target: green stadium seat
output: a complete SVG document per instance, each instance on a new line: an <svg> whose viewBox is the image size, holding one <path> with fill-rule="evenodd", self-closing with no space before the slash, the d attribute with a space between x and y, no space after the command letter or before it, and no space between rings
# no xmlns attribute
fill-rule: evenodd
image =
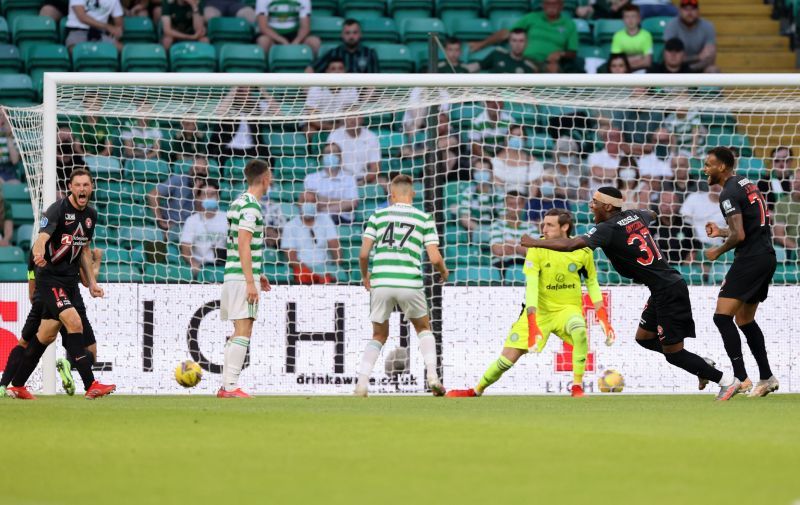
<svg viewBox="0 0 800 505"><path fill-rule="evenodd" d="M16 229L14 233L13 240L14 245L26 250L30 249L32 239L32 235L34 232L34 228L32 224L23 224Z"/></svg>
<svg viewBox="0 0 800 505"><path fill-rule="evenodd" d="M10 203L9 207L10 211L10 216L15 223L16 224L31 224L34 220L34 212L31 203L27 202L25 203Z"/></svg>
<svg viewBox="0 0 800 505"><path fill-rule="evenodd" d="M134 200L130 198L133 190L131 185L127 182L113 181L96 177L93 195L94 200L100 203L119 202L133 202Z"/></svg>
<svg viewBox="0 0 800 505"><path fill-rule="evenodd" d="M118 158L107 156L94 156L86 155L84 158L85 163L91 172L96 176L102 176L112 178L121 179L122 175L122 167Z"/></svg>
<svg viewBox="0 0 800 505"><path fill-rule="evenodd" d="M447 24L450 34L464 41L473 41L482 40L490 35L495 31L488 20L484 19L456 18Z"/></svg>
<svg viewBox="0 0 800 505"><path fill-rule="evenodd" d="M339 12L344 13L346 18L353 18L361 20L377 17L381 17L385 15L387 8L387 0L339 0Z"/></svg>
<svg viewBox="0 0 800 505"><path fill-rule="evenodd" d="M269 57L269 65L270 71L278 73L283 72L293 72L297 73L304 72L305 68L311 64L313 59L313 55L310 47L304 44L293 44L291 45L274 45L270 48Z"/></svg>
<svg viewBox="0 0 800 505"><path fill-rule="evenodd" d="M480 258L481 254L480 248L466 244L457 244L455 245L448 245L444 247L443 254L449 265L456 266L464 266L472 264L473 258Z"/></svg>
<svg viewBox="0 0 800 505"><path fill-rule="evenodd" d="M233 184L222 182L220 190L220 195L221 201L227 202L231 202L247 189L245 182L238 182Z"/></svg>
<svg viewBox="0 0 800 505"><path fill-rule="evenodd" d="M155 226L155 217L147 206L133 203L118 203L112 202L107 205L106 210L106 224L113 227L122 228L126 227Z"/></svg>
<svg viewBox="0 0 800 505"><path fill-rule="evenodd" d="M467 266L454 269L450 279L454 284L485 285L494 284L502 282L502 277L499 269L492 267L484 267Z"/></svg>
<svg viewBox="0 0 800 505"><path fill-rule="evenodd" d="M301 133L269 133L265 135L265 143L270 146L270 151L273 156L306 156L307 142L305 135Z"/></svg>
<svg viewBox="0 0 800 505"><path fill-rule="evenodd" d="M12 28L12 32L14 43L24 51L23 45L38 42L47 42L58 43L57 27L55 22L52 18L44 16L26 15L17 18L13 21Z"/></svg>
<svg viewBox="0 0 800 505"><path fill-rule="evenodd" d="M432 16L432 10L430 7L427 9L412 9L408 10L404 9L395 10L392 16L394 19L398 27L401 27L404 22L409 19L426 18Z"/></svg>
<svg viewBox="0 0 800 505"><path fill-rule="evenodd" d="M650 32L654 43L660 43L664 42L664 33L667 23L673 18L669 17L653 17L642 20L642 28Z"/></svg>
<svg viewBox="0 0 800 505"><path fill-rule="evenodd" d="M180 42L171 46L169 53L170 66L170 70L174 72L215 72L216 68L217 58L216 50L214 46L210 44L201 42Z"/></svg>
<svg viewBox="0 0 800 505"><path fill-rule="evenodd" d="M133 43L123 46L121 57L121 70L124 72L166 72L168 68L166 51L163 46L153 43Z"/></svg>
<svg viewBox="0 0 800 505"><path fill-rule="evenodd" d="M156 159L130 159L125 162L124 170L127 179L139 182L159 182L165 180L170 174L170 168L168 163L164 161Z"/></svg>
<svg viewBox="0 0 800 505"><path fill-rule="evenodd" d="M715 135L709 134L706 138L706 147L723 146L734 148L738 150L741 157L751 157L753 154L752 146L747 136L735 133L731 134L723 134Z"/></svg>
<svg viewBox="0 0 800 505"><path fill-rule="evenodd" d="M26 184L18 183L4 183L0 188L0 192L3 196L6 202L30 202L31 200L29 192Z"/></svg>
<svg viewBox="0 0 800 505"><path fill-rule="evenodd" d="M44 71L69 71L71 68L69 53L66 47L60 44L55 44L43 43L28 47L24 54L25 67L29 73L37 70Z"/></svg>
<svg viewBox="0 0 800 505"><path fill-rule="evenodd" d="M686 281L690 285L704 285L704 274L703 270L701 266L696 264L688 265L683 264L675 265Z"/></svg>
<svg viewBox="0 0 800 505"><path fill-rule="evenodd" d="M8 43L11 39L10 35L9 28L7 21L4 17L0 17L0 42L4 43Z"/></svg>
<svg viewBox="0 0 800 505"><path fill-rule="evenodd" d="M362 41L366 43L398 43L400 40L400 35L394 19L385 17L376 17L378 18L365 19L361 21ZM321 50L319 54L324 54ZM384 62L381 59L381 64Z"/></svg>
<svg viewBox="0 0 800 505"><path fill-rule="evenodd" d="M510 29L520 18L526 14L526 12L516 12L498 11L492 13L490 16L490 21L494 30L497 31L503 29Z"/></svg>
<svg viewBox="0 0 800 505"><path fill-rule="evenodd" d="M445 20L453 19L453 16L458 17L466 17L477 18L480 14L482 0L436 0L436 7L435 11L440 19Z"/></svg>
<svg viewBox="0 0 800 505"><path fill-rule="evenodd" d="M154 226L141 226L139 227L119 227L117 237L120 247L128 249L137 244L148 242L164 242L164 233L158 228ZM104 227L108 232L109 238L113 237L113 234L116 228L109 226Z"/></svg>
<svg viewBox="0 0 800 505"><path fill-rule="evenodd" d="M390 130L380 130L374 133L377 134L381 149L384 157L399 156L403 147L406 145L404 134Z"/></svg>
<svg viewBox="0 0 800 505"><path fill-rule="evenodd" d="M262 73L267 71L267 63L266 56L263 50L260 46L253 44L224 44L219 51L219 68L221 72L258 73Z"/></svg>
<svg viewBox="0 0 800 505"><path fill-rule="evenodd" d="M26 11L38 13L40 9L42 2L41 0L3 0L0 4L0 13L6 15L11 11Z"/></svg>
<svg viewBox="0 0 800 505"><path fill-rule="evenodd" d="M31 100L35 99L36 94L30 77L25 74L0 74L0 102L6 103L10 100Z"/></svg>
<svg viewBox="0 0 800 505"><path fill-rule="evenodd" d="M344 18L333 16L327 16L311 15L311 33L319 37L323 41L341 42L341 33L343 26Z"/></svg>
<svg viewBox="0 0 800 505"><path fill-rule="evenodd" d="M504 284L518 286L525 285L526 279L524 272L523 267L519 265L507 268L506 267L504 274Z"/></svg>
<svg viewBox="0 0 800 505"><path fill-rule="evenodd" d="M288 156L286 157L278 157L275 162L274 173L274 180L277 182L296 180L303 180L306 175L317 170L318 166L317 162L312 158Z"/></svg>
<svg viewBox="0 0 800 505"><path fill-rule="evenodd" d="M790 284L796 285L800 283L800 269L797 264L779 264L773 277L773 282L777 283Z"/></svg>
<svg viewBox="0 0 800 505"><path fill-rule="evenodd" d="M156 31L152 21L149 17L139 16L127 16L123 18L123 33L122 42L126 44L131 43L153 43L157 42Z"/></svg>
<svg viewBox="0 0 800 505"><path fill-rule="evenodd" d="M415 10L424 11L425 13L423 17L429 17L432 13L432 7L434 6L434 2L427 0L392 0L389 4L389 15L397 19L396 13L399 11L411 11Z"/></svg>
<svg viewBox="0 0 800 505"><path fill-rule="evenodd" d="M103 251L103 264L106 265L123 263L124 264L130 264L132 261L131 251L117 247L109 247Z"/></svg>
<svg viewBox="0 0 800 505"><path fill-rule="evenodd" d="M401 34L404 42L428 42L429 33L435 33L440 36L445 36L447 31L445 25L440 19L434 18L415 18L404 20L401 26Z"/></svg>
<svg viewBox="0 0 800 505"><path fill-rule="evenodd" d="M4 264L0 270L0 282L22 282L27 280L27 263L19 262L21 263L14 263Z"/></svg>
<svg viewBox="0 0 800 505"><path fill-rule="evenodd" d="M597 58L607 60L609 56L608 46L600 46L584 45L580 45L578 51L578 57L585 59L588 58Z"/></svg>
<svg viewBox="0 0 800 505"><path fill-rule="evenodd" d="M530 10L530 2L527 0L484 0L483 5L483 9L486 13L514 11L524 12L525 13Z"/></svg>
<svg viewBox="0 0 800 505"><path fill-rule="evenodd" d="M172 283L176 282L181 283L190 283L194 280L191 268L185 265L172 265L156 263L145 263L144 270L143 281L147 283Z"/></svg>
<svg viewBox="0 0 800 505"><path fill-rule="evenodd" d="M399 44L378 43L371 46L376 51L380 65L380 69L382 73L413 73L415 62L409 50L405 45Z"/></svg>
<svg viewBox="0 0 800 505"><path fill-rule="evenodd" d="M267 264L263 265L263 272L272 285L289 284L292 278L292 274L287 264L283 263L277 264Z"/></svg>
<svg viewBox="0 0 800 505"><path fill-rule="evenodd" d="M574 19L579 37L579 45L590 45L594 44L594 33L592 25L589 21L579 18Z"/></svg>
<svg viewBox="0 0 800 505"><path fill-rule="evenodd" d="M143 279L143 276L141 271L137 265L127 264L104 264L100 271L99 277L101 282L134 283L141 283Z"/></svg>
<svg viewBox="0 0 800 505"><path fill-rule="evenodd" d="M594 41L596 45L603 45L610 44L615 33L625 28L622 19L600 19L595 22L594 29Z"/></svg>
<svg viewBox="0 0 800 505"><path fill-rule="evenodd" d="M206 265L199 271L196 278L198 282L203 283L208 283L221 284L224 280L224 267L220 266Z"/></svg>
<svg viewBox="0 0 800 505"><path fill-rule="evenodd" d="M336 15L339 3L338 0L314 0L313 5L313 14L321 16L332 16Z"/></svg>
<svg viewBox="0 0 800 505"><path fill-rule="evenodd" d="M26 263L26 258L25 254L21 248L16 246L6 246L4 247L0 247L0 263L6 264L7 263Z"/></svg>
<svg viewBox="0 0 800 505"><path fill-rule="evenodd" d="M248 44L253 42L254 38L254 33L252 25L242 18L228 17L218 17L208 20L208 37L213 44L230 43L239 43Z"/></svg>
<svg viewBox="0 0 800 505"><path fill-rule="evenodd" d="M737 159L736 171L737 175L742 175L754 181L757 181L765 176L767 171L764 161L760 158L750 157L741 157Z"/></svg>
<svg viewBox="0 0 800 505"><path fill-rule="evenodd" d="M10 73L14 74L23 72L23 62L19 50L16 46L2 43L0 46L0 73Z"/></svg>
<svg viewBox="0 0 800 505"><path fill-rule="evenodd" d="M119 70L118 51L114 44L105 42L83 42L75 45L72 50L73 66L75 71L82 72L115 72Z"/></svg>

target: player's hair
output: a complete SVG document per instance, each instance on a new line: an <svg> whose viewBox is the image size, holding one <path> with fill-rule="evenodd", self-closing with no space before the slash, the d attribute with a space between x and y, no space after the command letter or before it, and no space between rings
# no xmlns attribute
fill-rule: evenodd
<svg viewBox="0 0 800 505"><path fill-rule="evenodd" d="M360 27L361 25L359 21L355 19L351 18L347 18L343 23L343 27L348 26L357 25Z"/></svg>
<svg viewBox="0 0 800 505"><path fill-rule="evenodd" d="M445 47L451 45L456 44L460 46L461 45L461 41L458 37L450 36L445 39L444 44Z"/></svg>
<svg viewBox="0 0 800 505"><path fill-rule="evenodd" d="M726 169L731 170L735 167L736 156L734 152L731 148L722 146L718 146L713 148L708 151L707 155L713 155L720 161L725 165Z"/></svg>
<svg viewBox="0 0 800 505"><path fill-rule="evenodd" d="M334 56L329 59L325 67L325 69L329 68L331 64L336 63L341 63L346 69L346 65L343 58L338 57Z"/></svg>
<svg viewBox="0 0 800 505"><path fill-rule="evenodd" d="M609 58L606 63L606 72L610 72L611 67L611 63L615 60L619 59L623 62L627 73L632 73L632 68L626 54L624 53L613 53L609 55Z"/></svg>
<svg viewBox="0 0 800 505"><path fill-rule="evenodd" d="M506 193L506 198L520 198L520 197L524 198L523 194L516 190L511 190Z"/></svg>
<svg viewBox="0 0 800 505"><path fill-rule="evenodd" d="M545 216L557 216L559 226L564 226L562 225L568 224L567 236L571 237L574 230L574 221L572 213L568 209L550 208L545 214Z"/></svg>
<svg viewBox="0 0 800 505"><path fill-rule="evenodd" d="M636 11L639 14L641 14L639 6L631 3L628 3L622 7L621 12L623 14L626 12Z"/></svg>
<svg viewBox="0 0 800 505"><path fill-rule="evenodd" d="M254 159L248 162L244 170L245 178L248 185L254 184L261 176L270 171L270 167L269 164L262 160Z"/></svg>
<svg viewBox="0 0 800 505"><path fill-rule="evenodd" d="M770 158L774 159L777 153L778 152L782 150L787 150L789 154L789 158L790 158L794 157L794 153L792 148L784 145L785 146L778 146L771 150L770 154Z"/></svg>
<svg viewBox="0 0 800 505"><path fill-rule="evenodd" d="M394 187L406 186L406 187L410 188L413 186L413 182L412 178L408 175L404 174L399 174L392 178L391 182L391 186Z"/></svg>
<svg viewBox="0 0 800 505"><path fill-rule="evenodd" d="M516 28L512 30L511 29L510 34L522 34L526 36L527 37L528 35L526 30L522 28Z"/></svg>
<svg viewBox="0 0 800 505"><path fill-rule="evenodd" d="M69 180L70 185L74 180L76 177L83 176L88 176L90 180L90 182L93 182L93 178L91 174L88 170L80 168L76 168L78 169L73 169L70 175Z"/></svg>

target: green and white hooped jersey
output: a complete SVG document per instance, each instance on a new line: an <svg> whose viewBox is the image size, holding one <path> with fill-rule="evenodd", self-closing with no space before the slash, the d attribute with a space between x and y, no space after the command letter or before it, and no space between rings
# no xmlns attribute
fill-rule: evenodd
<svg viewBox="0 0 800 505"><path fill-rule="evenodd" d="M419 289L423 287L422 266L422 257L424 246L440 243L432 216L406 204L396 204L377 211L368 219L363 236L374 241L374 254L370 279L372 287L386 287Z"/></svg>
<svg viewBox="0 0 800 505"><path fill-rule="evenodd" d="M238 234L240 229L250 231L252 235L250 243L252 258L252 272L256 282L262 271L262 257L264 245L264 221L261 207L257 199L246 191L232 203L227 213L228 228L227 243L227 254L224 275L224 281L235 280L245 280L239 255Z"/></svg>

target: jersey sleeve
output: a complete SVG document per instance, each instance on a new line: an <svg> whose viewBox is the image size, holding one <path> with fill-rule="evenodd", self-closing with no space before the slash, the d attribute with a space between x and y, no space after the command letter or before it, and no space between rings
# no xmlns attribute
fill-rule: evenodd
<svg viewBox="0 0 800 505"><path fill-rule="evenodd" d="M423 237L423 246L434 245L439 245L439 239L434 220L430 216L426 222L426 226Z"/></svg>
<svg viewBox="0 0 800 505"><path fill-rule="evenodd" d="M593 303L597 303L602 301L602 294L598 283L596 267L592 251L586 248L585 253L584 267L586 274L584 282L586 286L590 298Z"/></svg>
<svg viewBox="0 0 800 505"><path fill-rule="evenodd" d="M589 248L594 249L610 245L612 236L612 227L606 223L600 223L589 230L583 237L586 241Z"/></svg>
<svg viewBox="0 0 800 505"><path fill-rule="evenodd" d="M731 192L732 191L723 190L720 197L720 208L724 217L726 218L735 214L742 214L742 203L739 197Z"/></svg>
<svg viewBox="0 0 800 505"><path fill-rule="evenodd" d="M112 18L120 18L124 16L124 11L120 1L116 1L111 13Z"/></svg>
<svg viewBox="0 0 800 505"><path fill-rule="evenodd" d="M267 16L267 12L268 0L256 0L255 7L255 12L257 16L259 15L263 15Z"/></svg>
<svg viewBox="0 0 800 505"><path fill-rule="evenodd" d="M312 11L311 0L301 0L300 4L299 17L302 18L309 17Z"/></svg>
<svg viewBox="0 0 800 505"><path fill-rule="evenodd" d="M184 244L193 244L195 238L196 232L196 222L195 215L192 215L187 219L182 228L180 238L180 242Z"/></svg>
<svg viewBox="0 0 800 505"><path fill-rule="evenodd" d="M259 219L261 216L261 211L257 204L247 204L240 210L239 229L248 231L252 233L256 231Z"/></svg>
<svg viewBox="0 0 800 505"><path fill-rule="evenodd" d="M48 235L52 235L58 225L59 219L59 212L60 202L58 201L49 206L40 220L40 233L47 233Z"/></svg>
<svg viewBox="0 0 800 505"><path fill-rule="evenodd" d="M377 238L377 225L374 213L368 220L365 226L363 237L375 241Z"/></svg>
<svg viewBox="0 0 800 505"><path fill-rule="evenodd" d="M620 30L619 32L615 33L612 39L611 50L610 48L611 53L621 53L622 51L621 38L625 32Z"/></svg>
<svg viewBox="0 0 800 505"><path fill-rule="evenodd" d="M523 272L526 277L526 284L525 303L526 307L536 308L538 304L539 264L538 255L538 249L532 248L528 250L523 268Z"/></svg>

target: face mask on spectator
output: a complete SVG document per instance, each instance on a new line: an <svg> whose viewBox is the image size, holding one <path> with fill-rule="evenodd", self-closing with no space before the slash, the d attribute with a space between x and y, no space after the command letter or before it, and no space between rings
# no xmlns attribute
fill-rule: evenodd
<svg viewBox="0 0 800 505"><path fill-rule="evenodd" d="M314 217L317 212L316 204L312 202L306 202L301 205L301 214L305 217Z"/></svg>
<svg viewBox="0 0 800 505"><path fill-rule="evenodd" d="M558 163L569 166L570 165L571 165L573 161L572 156L568 155L559 155L558 158Z"/></svg>
<svg viewBox="0 0 800 505"><path fill-rule="evenodd" d="M513 136L509 136L507 140L507 147L510 149L522 149L523 147L523 140L521 137Z"/></svg>
<svg viewBox="0 0 800 505"><path fill-rule="evenodd" d="M489 183L491 180L491 173L487 170L478 170L473 173L473 179L475 182L480 184L485 183Z"/></svg>
<svg viewBox="0 0 800 505"><path fill-rule="evenodd" d="M340 157L336 154L331 153L323 155L322 163L325 168L330 169L337 168L340 164Z"/></svg>
<svg viewBox="0 0 800 505"><path fill-rule="evenodd" d="M206 199L202 200L201 205L204 210L209 211L214 211L218 209L219 207L219 202L217 199L209 198L210 199Z"/></svg>
<svg viewBox="0 0 800 505"><path fill-rule="evenodd" d="M543 182L540 187L541 196L545 198L551 198L555 196L555 184L548 182Z"/></svg>

